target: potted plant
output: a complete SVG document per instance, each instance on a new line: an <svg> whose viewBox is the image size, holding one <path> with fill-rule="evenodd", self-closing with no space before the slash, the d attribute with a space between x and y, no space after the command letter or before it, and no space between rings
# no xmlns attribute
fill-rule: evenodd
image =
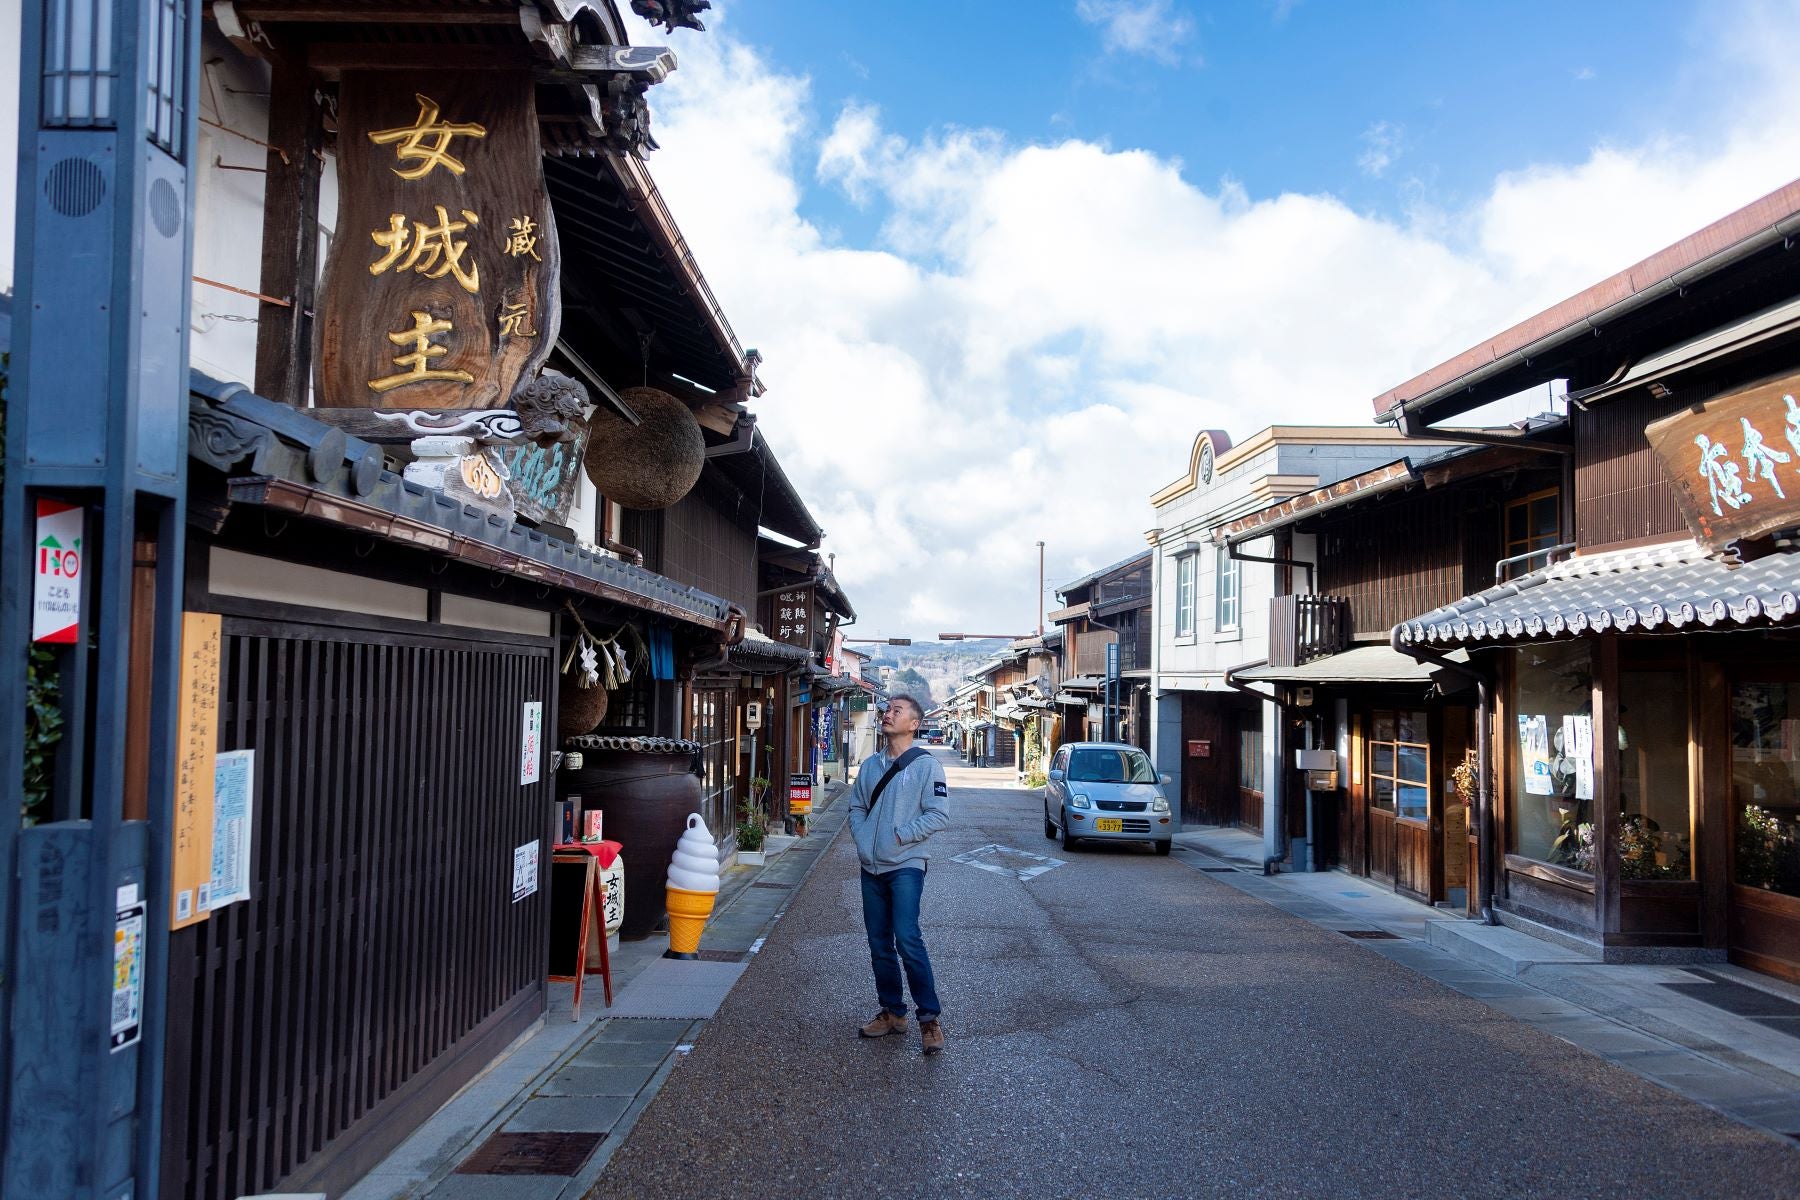
<svg viewBox="0 0 1800 1200"><path fill-rule="evenodd" d="M760 778L751 780L752 795L739 806L740 820L736 828L737 861L741 865L762 865L766 860L764 849L765 832L761 812L759 783L766 789L768 781Z"/></svg>

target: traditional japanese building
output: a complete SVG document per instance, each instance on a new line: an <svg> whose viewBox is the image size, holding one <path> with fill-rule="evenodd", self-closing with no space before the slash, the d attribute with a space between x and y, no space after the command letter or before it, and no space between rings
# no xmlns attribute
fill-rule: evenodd
<svg viewBox="0 0 1800 1200"><path fill-rule="evenodd" d="M1062 606L1047 615L1062 634L1060 677L1055 695L1062 726L1060 741L1113 739L1149 749L1150 693L1154 638L1152 574L1154 552L1146 550L1057 587L1056 594ZM1109 655L1116 660L1117 677L1108 676Z"/></svg>
<svg viewBox="0 0 1800 1200"><path fill-rule="evenodd" d="M1800 182L1788 186L1375 398L1375 415L1410 435L1430 436L1446 421L1520 390L1566 380L1572 449L1566 476L1569 550L1556 561L1396 620L1391 644L1432 664L1462 650L1491 700L1492 726L1481 794L1492 803L1491 911L1498 920L1615 960L1731 960L1800 979L1800 642L1793 627L1800 602L1800 259L1791 248L1800 225Z"/></svg>

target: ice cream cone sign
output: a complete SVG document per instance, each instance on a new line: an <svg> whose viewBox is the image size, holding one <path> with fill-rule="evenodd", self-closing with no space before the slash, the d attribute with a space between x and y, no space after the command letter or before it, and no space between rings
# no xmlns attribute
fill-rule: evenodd
<svg viewBox="0 0 1800 1200"><path fill-rule="evenodd" d="M717 849L700 813L688 816L686 827L676 846L667 874L666 890L670 946L664 957L697 960L699 942L703 928L714 907L719 886L719 869Z"/></svg>

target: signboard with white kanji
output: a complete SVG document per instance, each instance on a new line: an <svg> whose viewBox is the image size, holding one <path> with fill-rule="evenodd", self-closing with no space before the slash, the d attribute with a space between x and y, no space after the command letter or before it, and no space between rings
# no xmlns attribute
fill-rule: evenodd
<svg viewBox="0 0 1800 1200"><path fill-rule="evenodd" d="M799 646L811 646L813 630L812 619L814 603L814 588L809 586L781 590L773 596L768 633L776 641Z"/></svg>
<svg viewBox="0 0 1800 1200"><path fill-rule="evenodd" d="M544 180L533 80L529 72L346 71L339 86L337 235L325 270L319 307L317 404L331 408L488 409L508 406L519 383L534 378L557 339L560 318L559 251Z"/></svg>
<svg viewBox="0 0 1800 1200"><path fill-rule="evenodd" d="M1737 540L1755 538L1800 524L1800 375L1790 375L1712 400L1651 424L1644 432L1657 458L1674 485L1679 506L1696 539L1710 551L1719 552Z"/></svg>

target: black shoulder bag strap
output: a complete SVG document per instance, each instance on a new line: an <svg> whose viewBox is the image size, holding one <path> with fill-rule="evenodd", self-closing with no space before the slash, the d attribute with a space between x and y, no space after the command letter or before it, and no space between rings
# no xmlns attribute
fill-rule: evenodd
<svg viewBox="0 0 1800 1200"><path fill-rule="evenodd" d="M893 779L908 766L919 758L926 755L928 751L923 746L913 746L893 762L878 782L870 798L869 810L872 813L882 793Z"/></svg>

